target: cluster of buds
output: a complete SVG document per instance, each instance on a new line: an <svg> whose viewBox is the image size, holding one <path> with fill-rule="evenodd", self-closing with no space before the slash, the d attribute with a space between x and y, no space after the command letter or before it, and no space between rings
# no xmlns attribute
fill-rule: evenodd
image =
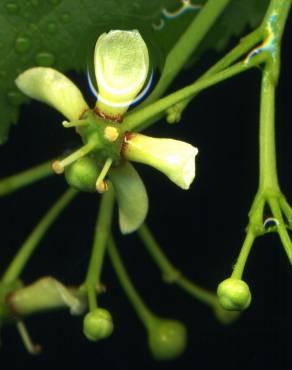
<svg viewBox="0 0 292 370"><path fill-rule="evenodd" d="M125 113L146 82L149 71L149 58L146 44L138 31L124 31L116 30L101 35L96 42L94 57L95 76L98 89L98 99L94 108L90 109L77 86L63 74L51 68L36 67L27 70L17 77L16 84L22 92L30 97L46 103L52 106L65 116L68 121L63 122L64 127L75 127L84 144L81 148L64 158L59 159L53 163L53 169L58 174L65 172L65 176L69 185L83 191L97 191L101 193L108 189L108 179L112 182L119 208L119 222L122 233L129 233L135 231L143 222L148 212L148 197L142 180L130 162L141 162L152 166L164 173L170 180L183 189L188 189L195 176L195 157L198 151L191 145L178 140L153 138L141 134L124 131L122 121Z"/></svg>

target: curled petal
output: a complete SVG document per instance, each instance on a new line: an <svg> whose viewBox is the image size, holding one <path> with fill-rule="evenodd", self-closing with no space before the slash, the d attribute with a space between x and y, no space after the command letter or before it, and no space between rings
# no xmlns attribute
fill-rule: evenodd
<svg viewBox="0 0 292 370"><path fill-rule="evenodd" d="M141 134L128 134L126 144L123 149L123 153L126 159L150 165L164 173L170 180L183 189L187 191L195 176L195 157L198 153L198 149L189 144L181 141L170 139L162 139L149 137Z"/></svg>
<svg viewBox="0 0 292 370"><path fill-rule="evenodd" d="M69 120L75 120L79 119L83 112L89 108L83 97L78 87L69 79L63 74L51 68L35 67L27 70L18 76L15 82L18 88L26 95L32 98L48 104L55 108Z"/></svg>
<svg viewBox="0 0 292 370"><path fill-rule="evenodd" d="M69 289L52 277L45 277L38 280L32 284L16 290L8 296L7 303L12 312L20 316L27 316L35 313L52 309L58 309L68 307L72 315L78 315L83 313L86 307L86 299L75 289Z"/></svg>
<svg viewBox="0 0 292 370"><path fill-rule="evenodd" d="M121 165L111 170L109 174L110 179L114 187L115 192L119 208L119 222L121 231L124 235L133 232L138 229L145 220L148 210L148 198L145 187L138 173L130 163L126 162Z"/></svg>
<svg viewBox="0 0 292 370"><path fill-rule="evenodd" d="M97 103L99 110L108 115L122 115L142 88L148 75L149 63L148 49L138 30L129 31L119 30L115 30L101 35L96 42L94 60L95 72L99 93L99 99Z"/></svg>

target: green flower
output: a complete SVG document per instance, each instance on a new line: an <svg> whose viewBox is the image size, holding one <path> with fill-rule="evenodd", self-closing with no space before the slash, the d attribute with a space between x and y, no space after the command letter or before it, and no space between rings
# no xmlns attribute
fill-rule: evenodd
<svg viewBox="0 0 292 370"><path fill-rule="evenodd" d="M94 61L96 80L99 91L98 100L93 110L89 108L77 86L61 73L51 68L36 67L27 70L18 76L15 83L21 91L30 97L46 103L52 106L64 115L69 120L62 123L66 127L75 127L85 145L67 157L53 162L53 170L59 174L65 172L66 179L71 186L83 191L97 191L101 193L107 190L107 175L113 185L119 207L119 222L122 233L129 233L135 231L143 223L148 211L148 197L143 183L139 175L129 161L141 162L152 166L161 171L176 184L183 189L188 189L195 176L195 157L198 151L192 145L176 140L151 138L144 135L131 133L124 133L120 121L131 103L143 87L148 75L149 65L148 51L145 43L137 30L131 31L124 31L116 30L101 35L96 42Z"/></svg>

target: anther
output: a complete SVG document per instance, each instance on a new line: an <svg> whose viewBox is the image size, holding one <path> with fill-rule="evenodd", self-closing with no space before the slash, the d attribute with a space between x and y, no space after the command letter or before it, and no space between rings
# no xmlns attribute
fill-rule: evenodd
<svg viewBox="0 0 292 370"><path fill-rule="evenodd" d="M107 126L104 131L104 138L110 142L112 142L116 141L119 135L119 133L117 129L115 127L111 126Z"/></svg>
<svg viewBox="0 0 292 370"><path fill-rule="evenodd" d="M72 163L88 154L94 147L93 143L88 143L62 160L58 160L53 162L52 167L53 171L57 174L61 174L64 172L64 168Z"/></svg>
<svg viewBox="0 0 292 370"><path fill-rule="evenodd" d="M108 190L108 184L104 180L110 168L112 163L112 159L110 158L108 158L105 163L97 179L96 184L96 188L97 192L102 193Z"/></svg>
<svg viewBox="0 0 292 370"><path fill-rule="evenodd" d="M108 184L107 182L103 180L104 181L102 181L97 184L96 185L96 189L99 194L103 194L104 192L108 191Z"/></svg>

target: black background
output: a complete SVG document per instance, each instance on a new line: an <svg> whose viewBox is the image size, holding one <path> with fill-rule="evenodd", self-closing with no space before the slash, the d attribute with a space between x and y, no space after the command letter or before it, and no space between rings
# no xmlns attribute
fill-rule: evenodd
<svg viewBox="0 0 292 370"><path fill-rule="evenodd" d="M5 327L2 333L2 348L0 354L1 369L46 370L66 368L127 369L200 369L290 369L292 365L291 335L292 325L292 272L277 236L270 234L258 240L253 249L243 277L249 283L253 296L252 305L234 325L225 327L217 323L210 310L175 287L164 285L157 270L135 235L122 237L115 231L120 251L137 288L151 308L157 315L181 319L187 326L189 334L188 348L181 358L173 362L159 363L152 360L148 351L145 331L123 293L107 259L102 278L109 291L100 298L100 304L111 311L115 324L114 334L106 341L94 344L88 342L82 335L82 318L70 317L67 312L48 313L28 319L27 324L33 338L43 346L43 354L37 357L27 354L14 327ZM258 160L258 123L260 70L253 70L222 83L199 95L185 112L182 121L173 127L163 121L148 130L148 134L163 137L171 137L187 141L198 147L197 176L190 190L186 192L179 189L154 169L141 165L136 166L144 180L150 196L150 212L147 220L169 258L188 277L208 288L214 290L219 282L229 275L243 240L248 211L257 187ZM28 283L44 275L51 275L67 284L79 284L84 277L91 246L98 196L82 194L68 208L51 229L24 271L23 280ZM22 108L19 124L12 129L9 142L0 148L0 176L3 177L44 161L78 145L73 130L64 130L58 122L63 118L52 109L39 103L33 102ZM1 234L1 248L0 269L3 271L21 243L45 211L66 188L65 179L61 176L45 180L0 200ZM292 97L291 48L289 37L291 18L283 43L283 68L277 96L277 139L279 176L283 190L292 201L291 150ZM177 88L190 82L221 56L210 52L198 62L195 69L185 71L172 87ZM86 94L87 88L84 76L70 74Z"/></svg>

